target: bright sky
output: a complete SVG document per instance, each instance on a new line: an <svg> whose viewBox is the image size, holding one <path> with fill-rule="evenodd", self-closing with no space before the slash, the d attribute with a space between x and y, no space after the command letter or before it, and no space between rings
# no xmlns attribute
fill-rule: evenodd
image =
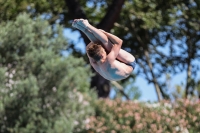
<svg viewBox="0 0 200 133"><path fill-rule="evenodd" d="M154 84L148 84L146 80L144 80L144 78L140 76L137 76L135 86L139 87L140 92L141 90L142 95L140 99L138 100L143 101L150 101L152 102L157 101L157 97L155 89L153 85ZM78 45L74 46L79 49L83 52L85 52L85 45L82 38L80 38L80 35L78 31L76 31L72 32L71 30L68 29L64 30L64 35L67 39L68 38ZM186 74L187 73L183 72L181 74L174 76L173 77L171 80L171 85L170 87L171 89L174 88L175 85L179 85L185 82ZM200 73L199 71L197 78L200 79ZM114 91L111 91L110 95L113 95ZM136 66L136 72L138 68L139 70L139 66ZM174 90L169 90L172 91Z"/></svg>

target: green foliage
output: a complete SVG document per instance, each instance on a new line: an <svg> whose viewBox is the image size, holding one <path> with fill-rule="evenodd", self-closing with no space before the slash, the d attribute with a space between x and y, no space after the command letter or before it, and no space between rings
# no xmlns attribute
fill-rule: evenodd
<svg viewBox="0 0 200 133"><path fill-rule="evenodd" d="M1 23L2 21L11 20L15 19L18 15L19 13L24 12L30 13L33 17L35 17L40 14L45 13L46 13L45 18L50 21L55 21L54 19L57 18L60 13L62 13L65 6L65 2L64 1L52 0L51 1L45 0L1 0L0 3L0 9L1 13L0 18ZM51 16L54 18L53 20L50 16Z"/></svg>
<svg viewBox="0 0 200 133"><path fill-rule="evenodd" d="M89 83L91 74L89 69L81 58L79 59L72 56L64 57L61 54L61 50L67 46L67 41L63 34L63 28L58 25L50 26L47 21L45 21L37 17L34 21L26 14L20 14L15 21L10 21L6 23L2 23L0 26L0 63L1 67L0 72L0 100L0 132L9 133L45 133L54 132L58 133L69 132L74 132L78 131L84 127L85 119L93 113L93 107L91 107L92 101L95 97L94 93L89 90Z"/></svg>
<svg viewBox="0 0 200 133"><path fill-rule="evenodd" d="M199 113L200 107L199 102L180 100L173 104L166 101L159 103L152 103L152 104L133 102L135 101L125 101L117 100L115 101L106 99L108 100L101 100L97 101L96 116L90 117L89 122L86 128L83 132L94 133L100 132L111 133L156 133L160 133L164 132L168 133L175 132L173 133L183 132L187 132L194 133L199 132L200 128L199 127L200 116Z"/></svg>

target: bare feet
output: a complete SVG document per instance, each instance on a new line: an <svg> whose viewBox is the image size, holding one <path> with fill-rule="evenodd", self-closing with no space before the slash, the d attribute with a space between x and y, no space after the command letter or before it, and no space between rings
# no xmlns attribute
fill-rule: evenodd
<svg viewBox="0 0 200 133"><path fill-rule="evenodd" d="M84 19L86 20L82 19L74 19L74 22L73 20L72 26L78 29L82 30L83 28L86 29L87 29L87 27L89 24L88 20Z"/></svg>

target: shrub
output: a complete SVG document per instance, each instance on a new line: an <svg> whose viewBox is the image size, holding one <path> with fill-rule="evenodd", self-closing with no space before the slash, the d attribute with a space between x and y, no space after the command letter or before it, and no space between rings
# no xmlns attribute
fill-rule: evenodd
<svg viewBox="0 0 200 133"><path fill-rule="evenodd" d="M126 101L116 100L116 101L105 99L107 100L101 100L97 101L96 116L91 116L85 130L81 132L96 133L153 133L170 133L187 132L196 133L200 131L200 113L199 115L200 110L200 106L198 102L193 102L181 100L177 101L176 104L172 104L166 101L160 102L162 103L152 104L140 103L132 101Z"/></svg>

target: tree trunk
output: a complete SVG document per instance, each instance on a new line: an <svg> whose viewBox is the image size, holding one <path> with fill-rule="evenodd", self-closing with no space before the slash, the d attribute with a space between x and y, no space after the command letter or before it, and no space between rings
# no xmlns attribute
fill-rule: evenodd
<svg viewBox="0 0 200 133"><path fill-rule="evenodd" d="M190 59L188 59L187 64L187 78L185 92L185 98L187 99L189 92L189 88L191 84L191 63Z"/></svg>
<svg viewBox="0 0 200 133"><path fill-rule="evenodd" d="M187 51L188 55L188 58L186 59L187 67L187 77L186 81L187 79L186 83L185 94L185 98L187 99L190 92L189 93L189 89L191 86L191 72L192 66L191 65L192 57L194 56L193 53L192 47L193 43L192 44L190 37L189 39L188 37L186 42L188 47ZM189 30L189 28L186 33L187 33L188 36L191 36ZM186 24L188 28L191 27L187 24Z"/></svg>
<svg viewBox="0 0 200 133"><path fill-rule="evenodd" d="M144 51L144 56L145 54L147 64L149 67L152 78L152 80L156 90L157 96L159 103L161 100L161 88L160 88L155 76L153 72L153 67L151 62L150 61L149 54L147 50Z"/></svg>
<svg viewBox="0 0 200 133"><path fill-rule="evenodd" d="M114 26L114 22L116 22L118 18L123 5L125 0L113 0L111 5L108 8L108 10L106 14L99 24L96 27L100 29L102 29L109 32L113 27ZM98 97L106 98L109 96L110 90L110 81L107 80L102 77L102 76L95 72L95 76L93 77L92 78L91 84L91 88L96 88L98 95ZM87 19L87 16L82 9L78 1L79 0L65 0L67 6L72 19L80 18ZM80 31L86 45L89 43L89 39Z"/></svg>

